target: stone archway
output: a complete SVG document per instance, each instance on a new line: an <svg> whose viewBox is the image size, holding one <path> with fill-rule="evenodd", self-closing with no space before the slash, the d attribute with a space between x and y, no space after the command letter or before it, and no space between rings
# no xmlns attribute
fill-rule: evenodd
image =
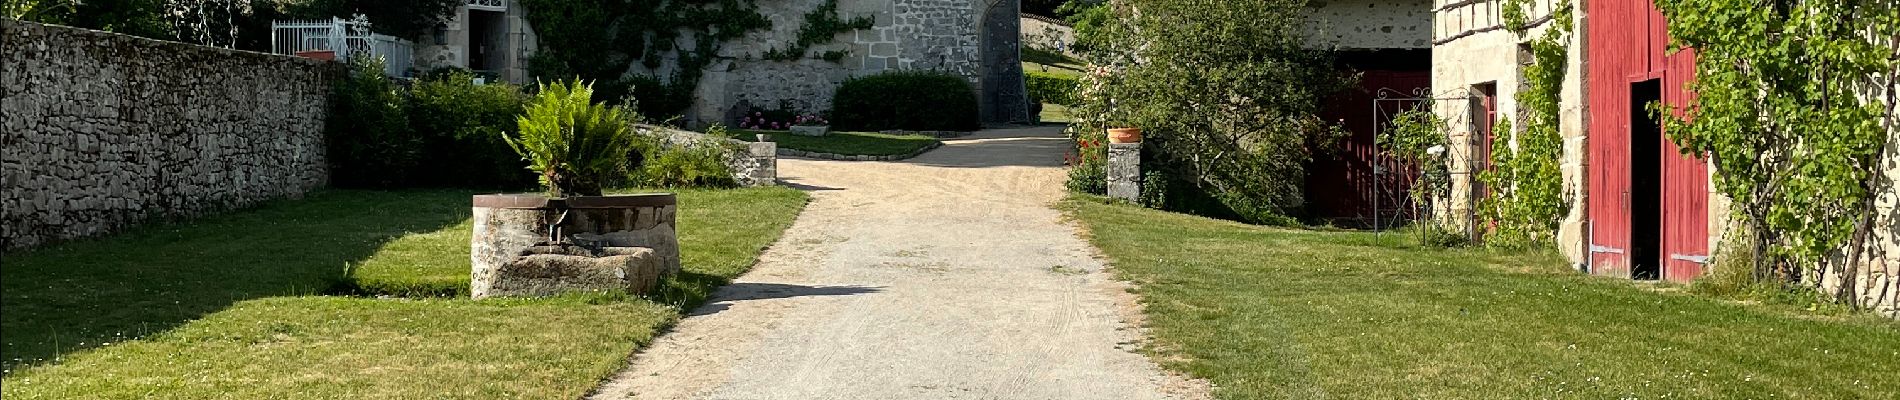
<svg viewBox="0 0 1900 400"><path fill-rule="evenodd" d="M1020 13L1020 0L991 0L983 16L980 32L982 64L981 69L981 114L983 122L990 124L1025 122L1031 121L1019 47L1021 42Z"/></svg>

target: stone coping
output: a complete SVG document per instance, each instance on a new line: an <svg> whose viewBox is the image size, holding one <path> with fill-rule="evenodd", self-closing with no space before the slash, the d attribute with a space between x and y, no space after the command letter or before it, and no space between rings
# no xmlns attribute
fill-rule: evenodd
<svg viewBox="0 0 1900 400"><path fill-rule="evenodd" d="M819 159L843 161L897 161L912 158L934 149L942 146L942 142L935 142L907 154L889 155L848 155L806 151L779 147L776 153L781 156L801 157Z"/></svg>
<svg viewBox="0 0 1900 400"><path fill-rule="evenodd" d="M610 195L604 196L579 196L563 198L551 198L537 194L502 194L474 195L472 202L474 207L521 209L563 208L568 209L647 207L676 205L677 201L676 195L672 193L648 193L644 194Z"/></svg>

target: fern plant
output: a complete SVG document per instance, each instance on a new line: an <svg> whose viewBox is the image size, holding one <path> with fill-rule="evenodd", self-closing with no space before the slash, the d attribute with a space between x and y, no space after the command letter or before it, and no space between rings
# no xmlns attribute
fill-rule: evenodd
<svg viewBox="0 0 1900 400"><path fill-rule="evenodd" d="M530 162L529 168L538 174L550 197L602 195L603 185L623 171L637 140L637 135L630 126L638 120L629 110L590 102L593 91L591 85L578 80L538 85L538 95L528 104L525 114L517 119L518 133L513 136L503 134L504 139L517 153Z"/></svg>

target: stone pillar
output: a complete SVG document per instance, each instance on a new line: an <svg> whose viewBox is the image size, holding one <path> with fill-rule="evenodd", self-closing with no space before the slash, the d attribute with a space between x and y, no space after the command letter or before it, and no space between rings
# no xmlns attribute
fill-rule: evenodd
<svg viewBox="0 0 1900 400"><path fill-rule="evenodd" d="M1141 186L1142 172L1140 166L1141 143L1110 143L1108 149L1107 172L1107 193L1109 197L1131 201L1137 201L1141 192Z"/></svg>
<svg viewBox="0 0 1900 400"><path fill-rule="evenodd" d="M749 155L754 159L754 166L750 173L750 186L773 186L777 185L776 176L777 147L775 142L756 142L748 144Z"/></svg>

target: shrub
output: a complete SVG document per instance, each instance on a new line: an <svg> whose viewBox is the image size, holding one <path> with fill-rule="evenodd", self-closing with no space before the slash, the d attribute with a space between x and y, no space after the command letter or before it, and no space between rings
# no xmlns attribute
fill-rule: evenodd
<svg viewBox="0 0 1900 400"><path fill-rule="evenodd" d="M628 165L625 183L635 186L656 187L711 187L720 188L737 186L726 160L738 150L725 139L730 135L723 126L714 124L708 131L706 138L696 140L670 141L659 136L640 135Z"/></svg>
<svg viewBox="0 0 1900 400"><path fill-rule="evenodd" d="M847 80L835 91L832 122L835 129L853 131L872 131L894 129L919 130L949 130L968 131L980 128L977 97L969 82L962 77L940 72L907 71L886 73Z"/></svg>
<svg viewBox="0 0 1900 400"><path fill-rule="evenodd" d="M349 73L337 82L330 104L331 110L325 128L332 184L337 187L372 188L389 188L410 184L412 172L420 163L424 142L410 127L404 97L383 73L383 61L364 57L351 62Z"/></svg>
<svg viewBox="0 0 1900 400"><path fill-rule="evenodd" d="M1029 96L1034 99L1040 99L1041 103L1065 105L1074 105L1077 101L1075 93L1079 85L1078 78L1072 76L1038 72L1025 72L1025 79L1026 85Z"/></svg>
<svg viewBox="0 0 1900 400"><path fill-rule="evenodd" d="M1107 175L1106 171L1107 159L1105 136L1096 138L1084 138L1076 141L1077 147L1076 152L1068 155L1066 161L1071 167L1066 184L1069 190L1080 193L1103 195L1107 194Z"/></svg>
<svg viewBox="0 0 1900 400"><path fill-rule="evenodd" d="M1132 0L1107 3L1105 11L1113 14L1115 23L1102 26L1090 36L1103 41L1084 50L1096 67L1084 78L1075 115L1079 129L1097 130L1118 125L1144 128L1144 168L1168 174L1167 207L1199 207L1210 212L1235 215L1244 222L1284 224L1303 210L1305 171L1312 149L1325 147L1325 141L1339 135L1316 117L1320 98L1347 86L1325 52L1304 47L1303 0L1268 0L1225 2L1178 0Z"/></svg>
<svg viewBox="0 0 1900 400"><path fill-rule="evenodd" d="M602 195L602 187L625 168L639 138L630 125L639 119L629 110L590 101L593 94L591 86L578 80L567 83L542 84L537 89L538 94L529 104L524 115L517 119L518 133L502 136L516 152L530 161L530 168L539 174L551 197Z"/></svg>
<svg viewBox="0 0 1900 400"><path fill-rule="evenodd" d="M465 71L446 71L431 75L411 88L408 110L412 129L422 135L426 148L422 158L426 172L417 177L420 184L431 186L510 189L526 187L535 184L533 176L523 173L529 164L512 150L502 137L517 130L516 118L522 111L525 98L517 86L505 84L476 85L472 81L474 75Z"/></svg>

